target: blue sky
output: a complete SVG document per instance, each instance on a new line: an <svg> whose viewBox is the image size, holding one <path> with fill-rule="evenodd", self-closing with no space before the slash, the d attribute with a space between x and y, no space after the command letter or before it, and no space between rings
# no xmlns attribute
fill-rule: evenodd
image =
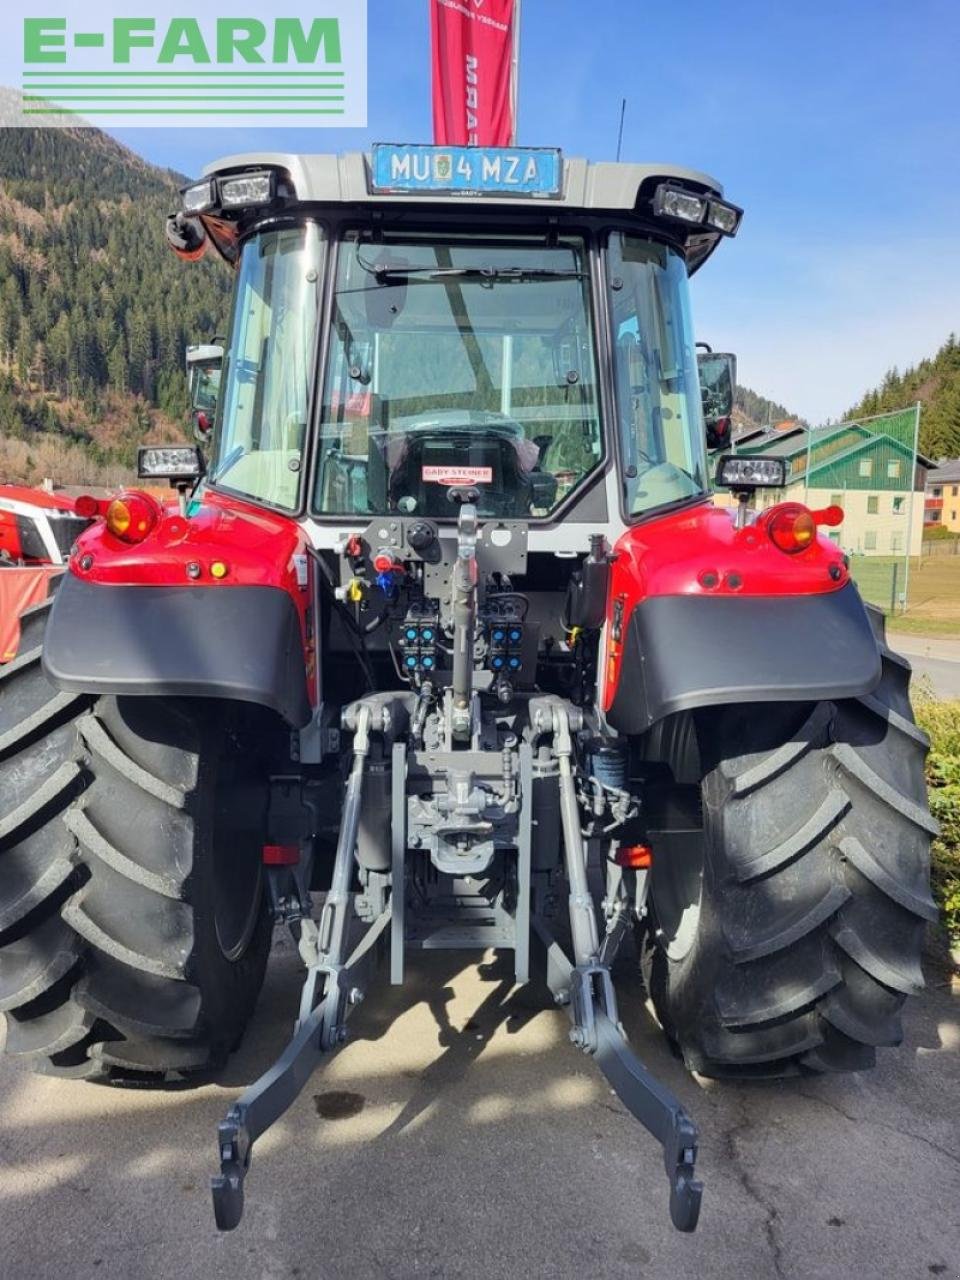
<svg viewBox="0 0 960 1280"><path fill-rule="evenodd" d="M725 243L692 284L698 337L739 354L741 381L815 421L838 416L892 365L906 366L931 353L960 322L960 133L958 126L960 7L956 0L687 0L687 4L638 0L523 0L519 141L598 159L614 157L620 97L628 97L623 159L683 163L715 175L747 213L737 241ZM147 159L192 174L218 155L253 149L324 151L365 147L373 140L430 141L428 0L369 0L369 109L367 130L121 130L114 134Z"/></svg>

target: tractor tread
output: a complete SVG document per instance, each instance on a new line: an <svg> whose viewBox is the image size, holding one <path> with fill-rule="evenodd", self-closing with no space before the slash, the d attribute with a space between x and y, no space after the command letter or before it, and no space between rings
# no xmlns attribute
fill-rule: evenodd
<svg viewBox="0 0 960 1280"><path fill-rule="evenodd" d="M95 953L75 990L75 998L85 1009L131 1036L181 1039L196 1035L201 1018L202 998L199 989L189 982L172 982L144 972L132 972L128 965L103 953Z"/></svg>
<svg viewBox="0 0 960 1280"><path fill-rule="evenodd" d="M71 693L61 692L31 715L22 720L13 728L0 736L0 758L60 720L71 707L81 703L85 700L79 695Z"/></svg>
<svg viewBox="0 0 960 1280"><path fill-rule="evenodd" d="M0 948L0 1013L14 1010L35 1000L59 981L76 965L83 951L83 942L57 915L53 915L36 929Z"/></svg>
<svg viewBox="0 0 960 1280"><path fill-rule="evenodd" d="M926 807L910 800L901 794L870 767L848 743L838 743L833 746L833 754L843 770L872 792L877 798L895 812L933 836L939 835L939 825Z"/></svg>
<svg viewBox="0 0 960 1280"><path fill-rule="evenodd" d="M728 771L726 766L723 767L735 796L742 797L776 779L784 772L799 762L815 745L817 740L826 732L833 713L832 703L820 703L792 740L784 744L761 761L752 763L741 772Z"/></svg>
<svg viewBox="0 0 960 1280"><path fill-rule="evenodd" d="M88 890L87 885L69 899L62 909L62 918L86 941L109 956L135 969L161 977L180 980L185 976L185 961L171 961L136 951L115 939L83 909Z"/></svg>
<svg viewBox="0 0 960 1280"><path fill-rule="evenodd" d="M789 947L818 928L837 914L851 896L849 889L841 884L832 884L823 895L808 910L789 919L785 926L758 935L748 944L731 942L731 953L735 964L742 964L772 955Z"/></svg>
<svg viewBox="0 0 960 1280"><path fill-rule="evenodd" d="M23 1059L48 1057L65 1051L83 1040L90 1030L91 1020L87 1012L68 1000L55 1009L29 1018L16 1014L7 1017L7 1035L5 1052L11 1056Z"/></svg>
<svg viewBox="0 0 960 1280"><path fill-rule="evenodd" d="M940 829L926 807L922 773L928 738L914 725L909 700L909 666L885 646L882 617L870 615L884 662L875 691L860 698L819 704L810 714L782 703L754 721L741 709L719 709L699 722L707 737L708 761L704 786L707 850L698 931L688 947L671 960L655 940L656 877L652 905L654 924L643 940L644 973L658 1017L688 1064L702 1074L724 1078L866 1070L875 1063L877 1049L902 1042L902 1003L924 987L920 960L925 928L938 917L929 886L929 844Z"/></svg>
<svg viewBox="0 0 960 1280"><path fill-rule="evenodd" d="M908 658L883 643L880 647L881 655L884 661L898 667L909 677L912 673L913 668Z"/></svg>
<svg viewBox="0 0 960 1280"><path fill-rule="evenodd" d="M813 936L793 950L762 966L755 965L735 966L726 971L717 985L716 998L722 1024L732 1030L771 1023L808 1009L842 982L841 966L835 961L831 950L819 936Z"/></svg>
<svg viewBox="0 0 960 1280"><path fill-rule="evenodd" d="M725 1028L714 1028L704 1034L703 1042L708 1058L713 1061L751 1065L774 1062L807 1052L823 1042L823 1034L815 1014L807 1014L762 1031L732 1030Z"/></svg>
<svg viewBox="0 0 960 1280"><path fill-rule="evenodd" d="M6 843L26 826L35 822L45 809L55 801L62 799L75 785L81 775L81 768L76 762L70 761L63 764L33 792L29 799L24 801L10 813L0 818L0 842Z"/></svg>
<svg viewBox="0 0 960 1280"><path fill-rule="evenodd" d="M929 748L929 739L925 732L909 719L887 706L873 694L862 696L858 701L869 711L887 722L892 727L917 743L926 750Z"/></svg>
<svg viewBox="0 0 960 1280"><path fill-rule="evenodd" d="M98 858L119 874L160 895L172 899L183 900L184 877L161 875L150 871L121 852L100 833L91 821L81 806L68 811L64 818L65 824L77 839L81 849Z"/></svg>
<svg viewBox="0 0 960 1280"><path fill-rule="evenodd" d="M859 931L840 923L830 931L838 947L879 983L908 995L917 994L924 989L924 981L919 959L904 955L882 956L866 942Z"/></svg>
<svg viewBox="0 0 960 1280"><path fill-rule="evenodd" d="M6 1052L41 1073L79 1080L136 1084L187 1082L219 1065L239 1041L262 981L271 934L265 903L247 954L234 963L223 958L213 933L212 856L208 825L217 811L212 782L223 768L225 705L147 697L94 698L55 690L42 670L42 633L50 612L49 600L22 618L23 652L0 670L0 1018L7 1023Z"/></svg>
<svg viewBox="0 0 960 1280"><path fill-rule="evenodd" d="M856 869L883 893L911 913L933 923L938 919L939 911L930 893L915 893L906 886L871 853L864 846L856 836L850 835L842 838L837 844L841 852Z"/></svg>
<svg viewBox="0 0 960 1280"><path fill-rule="evenodd" d="M7 940L7 935L16 930L32 915L42 908L44 904L74 877L76 869L71 861L55 858L44 869L27 887L19 886L19 896L9 898L0 909L0 942Z"/></svg>
<svg viewBox="0 0 960 1280"><path fill-rule="evenodd" d="M736 870L739 881L745 883L774 871L797 858L823 839L850 807L850 798L841 790L833 787L814 814L798 829L772 848L747 861L738 863Z"/></svg>
<svg viewBox="0 0 960 1280"><path fill-rule="evenodd" d="M840 1031L831 1027L829 1036L817 1047L804 1053L799 1059L799 1065L802 1071L813 1073L831 1073L869 1070L876 1065L876 1047L851 1038Z"/></svg>
<svg viewBox="0 0 960 1280"><path fill-rule="evenodd" d="M184 792L143 768L134 761L118 746L96 714L89 713L80 719L77 726L80 736L89 749L104 760L128 781L141 790L172 807L180 809L185 808L186 798Z"/></svg>
<svg viewBox="0 0 960 1280"><path fill-rule="evenodd" d="M178 1078L210 1071L219 1066L223 1056L221 1052L213 1055L206 1044L193 1042L183 1044L173 1041L147 1039L139 1041L107 1041L96 1044L92 1050L93 1058L105 1068Z"/></svg>
<svg viewBox="0 0 960 1280"><path fill-rule="evenodd" d="M0 667L0 687L6 682L11 682L26 669L35 665L39 665L42 654L42 647L38 646L28 650L20 650L14 659Z"/></svg>

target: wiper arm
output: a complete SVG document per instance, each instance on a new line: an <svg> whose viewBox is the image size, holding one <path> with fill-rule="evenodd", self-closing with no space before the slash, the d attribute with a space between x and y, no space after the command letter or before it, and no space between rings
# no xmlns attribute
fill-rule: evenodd
<svg viewBox="0 0 960 1280"><path fill-rule="evenodd" d="M363 270L376 276L379 281L417 277L429 280L448 278L479 278L485 280L568 279L584 279L586 273L574 269L514 266L505 267L483 266L436 266L393 264L387 263L378 264L367 262L358 253L357 261Z"/></svg>
<svg viewBox="0 0 960 1280"><path fill-rule="evenodd" d="M240 459L246 455L247 451L243 444L237 444L222 461L216 471L211 477L212 481L215 483L221 480L235 465Z"/></svg>

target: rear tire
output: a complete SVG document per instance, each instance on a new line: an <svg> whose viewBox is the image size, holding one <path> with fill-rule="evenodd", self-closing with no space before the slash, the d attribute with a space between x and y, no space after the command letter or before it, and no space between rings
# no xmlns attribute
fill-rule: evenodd
<svg viewBox="0 0 960 1280"><path fill-rule="evenodd" d="M6 1016L6 1052L42 1072L113 1081L177 1081L219 1066L241 1037L262 983L272 933L260 868L268 789L258 772L255 742L244 742L239 709L233 704L160 698L104 697L98 700L54 690L42 673L39 656L49 602L25 615L20 657L0 670L0 1008Z"/></svg>
<svg viewBox="0 0 960 1280"><path fill-rule="evenodd" d="M859 699L811 705L781 704L709 709L694 715L701 760L702 837L695 855L688 839L686 860L654 856L650 923L640 943L644 976L659 1019L690 1068L708 1076L780 1075L862 1069L874 1065L877 1047L898 1044L902 1038L900 1011L906 997L923 988L920 960L925 925L938 917L929 889L929 843L937 828L928 811L924 778L927 739L914 723L908 693L910 665L889 650L883 639L882 616L872 618L882 647L883 675L877 690Z"/></svg>

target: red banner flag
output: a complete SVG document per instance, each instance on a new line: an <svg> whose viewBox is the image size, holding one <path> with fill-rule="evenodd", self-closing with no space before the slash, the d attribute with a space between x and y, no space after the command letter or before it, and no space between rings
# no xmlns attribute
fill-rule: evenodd
<svg viewBox="0 0 960 1280"><path fill-rule="evenodd" d="M431 0L433 115L434 142L441 145L508 146L515 142L515 92L513 67L519 0Z"/></svg>

